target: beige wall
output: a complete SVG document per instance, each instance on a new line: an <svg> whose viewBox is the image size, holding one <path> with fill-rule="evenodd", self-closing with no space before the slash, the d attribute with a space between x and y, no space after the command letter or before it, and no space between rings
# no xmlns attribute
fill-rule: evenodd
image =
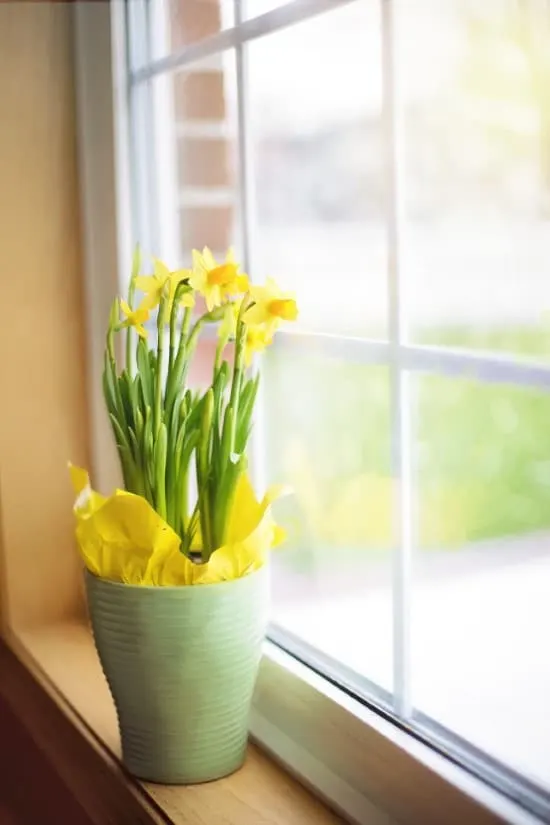
<svg viewBox="0 0 550 825"><path fill-rule="evenodd" d="M76 144L71 9L69 4L0 2L0 296L0 529L2 614L14 627L63 618L79 609L79 565L73 541L72 498L67 476L66 461L88 463L88 427L85 391L84 332Z"/></svg>

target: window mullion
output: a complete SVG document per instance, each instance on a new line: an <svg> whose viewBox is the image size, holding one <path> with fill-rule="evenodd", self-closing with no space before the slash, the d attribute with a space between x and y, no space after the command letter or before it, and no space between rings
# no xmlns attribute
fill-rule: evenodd
<svg viewBox="0 0 550 825"><path fill-rule="evenodd" d="M252 269L253 247L253 222L255 214L253 205L252 168L252 156L250 122L249 111L247 49L246 44L239 43L235 48L236 62L238 145L239 195L240 219L243 263L246 271L250 273ZM234 0L234 10L236 27L240 26L243 20L243 0Z"/></svg>
<svg viewBox="0 0 550 825"><path fill-rule="evenodd" d="M259 16L245 20L243 15L236 17L235 26L205 37L165 56L151 61L145 61L132 67L132 81L137 83L161 73L184 67L242 44L276 32L355 1L356 0L291 0ZM143 0L131 0L131 2L143 2Z"/></svg>
<svg viewBox="0 0 550 825"><path fill-rule="evenodd" d="M239 42L235 47L236 65L237 99L238 166L239 174L239 204L243 265L250 278L254 279L255 226L256 212L253 181L252 137L249 101L248 43ZM265 398L261 385L254 413L254 425L251 444L251 463L253 478L259 490L265 489L267 475L265 465L266 446L265 433ZM238 29L244 21L244 8L245 0L234 0L235 27Z"/></svg>
<svg viewBox="0 0 550 825"><path fill-rule="evenodd" d="M129 95L129 108L131 128L131 148L133 159L132 187L133 191L133 236L148 253L156 249L157 234L155 230L156 218L153 149L151 80L140 84L130 84ZM143 0L134 0L126 2L128 27L130 67L147 63L150 58L150 47L147 3Z"/></svg>
<svg viewBox="0 0 550 825"><path fill-rule="evenodd" d="M388 303L389 319L392 451L391 460L394 480L393 523L393 644L394 702L396 712L403 718L409 718L412 712L410 682L410 616L412 537L411 420L409 374L402 368L401 349L405 334L403 294L403 202L402 181L403 177L402 128L399 119L400 110L396 39L396 4L391 0L382 0L382 61L384 138L386 153L388 273Z"/></svg>
<svg viewBox="0 0 550 825"><path fill-rule="evenodd" d="M151 152L153 159L152 167L156 172L153 182L156 254L178 266L182 255L179 233L179 214L178 181L174 171L178 169L177 151L176 118L174 99L175 78L172 73L158 76L150 81L150 95L152 134ZM169 0L149 0L148 6L149 18L149 47L151 56L161 52L164 47L165 40L170 36L170 9Z"/></svg>

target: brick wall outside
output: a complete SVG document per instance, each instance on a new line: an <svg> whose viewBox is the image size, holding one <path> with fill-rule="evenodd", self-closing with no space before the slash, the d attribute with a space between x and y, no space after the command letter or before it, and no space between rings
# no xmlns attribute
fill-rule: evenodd
<svg viewBox="0 0 550 825"><path fill-rule="evenodd" d="M230 245L234 215L231 194L234 190L231 178L231 145L224 135L226 122L229 115L224 84L223 68L220 60L220 68L197 65L177 73L174 78L174 104L176 115L178 183L183 200L179 213L181 249L186 254L192 247L201 248L206 245L220 253ZM171 49L176 50L218 32L221 26L219 0L170 0ZM212 203L212 196L220 192L228 192L225 201ZM185 193L192 188L194 196L192 203L185 204ZM185 133L186 123L190 126L191 135ZM201 132L201 126L205 127L205 137ZM218 126L220 135L216 136Z"/></svg>

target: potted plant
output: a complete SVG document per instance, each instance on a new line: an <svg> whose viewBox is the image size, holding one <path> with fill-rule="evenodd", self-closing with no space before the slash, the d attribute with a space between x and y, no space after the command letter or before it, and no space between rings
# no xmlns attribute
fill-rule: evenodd
<svg viewBox="0 0 550 825"><path fill-rule="evenodd" d="M84 560L89 611L97 650L117 708L124 765L139 778L166 783L196 783L227 775L243 763L247 739L247 720L268 615L268 552L283 538L269 507L282 490L273 487L258 501L248 475L247 450L260 374L251 369L253 355L269 345L280 322L297 318L296 301L270 280L263 286L251 286L230 253L222 264L206 249L193 252L193 269L173 271L156 259L152 276L140 275L140 255L135 254L127 299L113 302L107 331L103 380L104 396L119 455L125 488L105 497L92 490L86 470L70 467L75 491L76 538ZM189 368L203 330L217 321L218 333L211 383L197 390L188 386ZM146 325L156 311L156 336L152 346ZM118 342L123 343L124 358L116 358Z"/></svg>

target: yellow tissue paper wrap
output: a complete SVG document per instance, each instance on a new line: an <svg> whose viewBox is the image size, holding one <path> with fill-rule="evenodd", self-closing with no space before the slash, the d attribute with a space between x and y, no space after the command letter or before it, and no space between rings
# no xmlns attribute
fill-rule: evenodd
<svg viewBox="0 0 550 825"><path fill-rule="evenodd" d="M77 497L74 506L76 521L76 538L87 569L96 576L113 581L136 585L176 586L181 585L208 584L239 578L259 569L266 562L268 551L284 540L284 532L275 522L271 514L271 503L285 492L283 487L271 487L261 502L257 501L247 474L240 476L229 518L226 543L214 551L206 564L196 564L180 551L180 538L143 497L120 490L107 498L92 490L87 470L69 464L73 486Z"/></svg>

